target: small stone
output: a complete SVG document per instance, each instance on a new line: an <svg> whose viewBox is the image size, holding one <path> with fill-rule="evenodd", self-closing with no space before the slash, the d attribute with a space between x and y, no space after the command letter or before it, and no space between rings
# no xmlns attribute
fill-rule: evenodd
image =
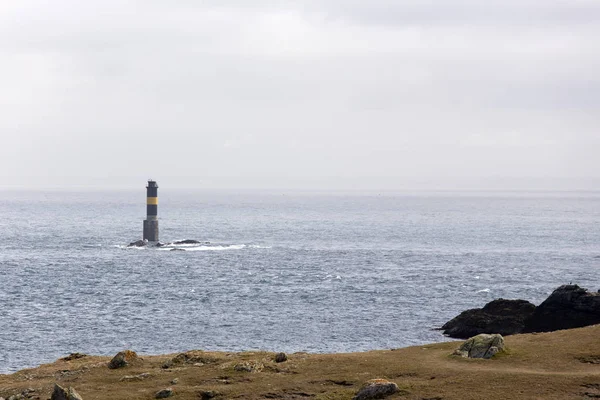
<svg viewBox="0 0 600 400"><path fill-rule="evenodd" d="M397 384L383 379L373 379L366 382L353 399L354 400L360 400L381 399L396 393L399 391Z"/></svg>
<svg viewBox="0 0 600 400"><path fill-rule="evenodd" d="M274 359L276 363L280 363L284 362L288 360L288 358L286 354L282 352L276 354Z"/></svg>
<svg viewBox="0 0 600 400"><path fill-rule="evenodd" d="M178 378L174 378L171 382L171 384L176 384L180 381L179 380Z"/></svg>
<svg viewBox="0 0 600 400"><path fill-rule="evenodd" d="M155 394L155 398L157 399L161 399L170 397L172 396L174 392L172 388L167 388L159 391Z"/></svg>
<svg viewBox="0 0 600 400"><path fill-rule="evenodd" d="M120 381L129 382L141 381L150 377L151 376L150 373L142 373L138 375L129 375L123 376L120 380Z"/></svg>
<svg viewBox="0 0 600 400"><path fill-rule="evenodd" d="M201 390L200 395L201 400L209 400L219 396L219 393L214 391L202 391Z"/></svg>
<svg viewBox="0 0 600 400"><path fill-rule="evenodd" d="M82 397L76 392L74 388L71 387L65 388L62 387L57 384L55 384L53 393L50 400L82 400Z"/></svg>
<svg viewBox="0 0 600 400"><path fill-rule="evenodd" d="M138 359L137 353L130 350L126 350L121 352L117 353L109 363L108 366L111 369L116 369L124 367L128 365L132 362Z"/></svg>

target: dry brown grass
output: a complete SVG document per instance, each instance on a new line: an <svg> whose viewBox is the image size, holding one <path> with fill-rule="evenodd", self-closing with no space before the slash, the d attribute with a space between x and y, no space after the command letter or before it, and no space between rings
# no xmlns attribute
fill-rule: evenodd
<svg viewBox="0 0 600 400"><path fill-rule="evenodd" d="M350 399L365 381L375 378L385 378L397 383L402 391L389 399L440 399L447 400L490 399L575 399L600 398L600 332L600 325L590 327L549 333L517 335L504 338L510 351L491 360L470 360L448 356L462 342L450 342L399 349L346 354L291 354L288 361L278 364L273 361L274 353L254 352L238 353L194 352L195 359L175 363L165 370L162 365L177 355L142 356L143 360L135 365L115 370L107 369L108 357L89 356L68 361L61 360L32 369L24 370L11 375L0 375L0 396L6 397L32 387L42 399L48 399L55 382L65 386L73 386L85 400L102 399L152 399L158 390L168 387L175 389L174 399L200 399L202 391L213 391L221 395L216 399ZM244 361L264 366L260 372L248 372L237 370L235 365ZM121 381L122 376L149 373L150 376L140 381ZM193 365L199 359L207 362ZM170 384L177 377L178 384Z"/></svg>

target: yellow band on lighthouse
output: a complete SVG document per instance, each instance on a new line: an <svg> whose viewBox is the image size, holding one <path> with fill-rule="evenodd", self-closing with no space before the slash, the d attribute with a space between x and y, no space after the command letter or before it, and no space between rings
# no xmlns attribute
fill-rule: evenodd
<svg viewBox="0 0 600 400"><path fill-rule="evenodd" d="M158 197L147 197L147 205L158 205Z"/></svg>

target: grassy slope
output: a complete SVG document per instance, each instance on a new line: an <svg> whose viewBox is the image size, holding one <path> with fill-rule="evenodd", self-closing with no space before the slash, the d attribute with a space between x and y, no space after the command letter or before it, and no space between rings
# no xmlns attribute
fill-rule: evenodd
<svg viewBox="0 0 600 400"><path fill-rule="evenodd" d="M7 375L0 375L0 395L6 398L27 388L34 388L41 399L49 399L53 383L74 387L85 400L98 399L153 399L155 391L171 386L177 392L173 399L199 399L199 393L204 390L214 390L222 394L222 398L264 399L351 399L363 382L373 378L386 378L397 383L403 391L389 399L578 399L587 398L586 393L600 396L600 325L585 328L541 334L516 335L505 338L510 351L491 360L468 360L448 356L461 342L451 342L399 349L346 354L291 354L287 362L275 365L272 353L203 353L208 357L214 358L216 362L200 366L188 364L162 369L162 364L174 356L143 356L139 364L116 370L110 370L105 366L109 358L88 356L78 360L57 362ZM264 363L265 369L261 372L252 373L235 371L232 367L241 360L255 360ZM151 377L139 382L121 382L120 377L149 372ZM179 378L177 385L169 383L175 378ZM580 358L597 363L582 362Z"/></svg>

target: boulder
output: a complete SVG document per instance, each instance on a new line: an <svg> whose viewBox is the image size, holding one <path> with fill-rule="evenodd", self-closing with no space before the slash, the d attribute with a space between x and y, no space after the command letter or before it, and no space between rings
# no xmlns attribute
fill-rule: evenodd
<svg viewBox="0 0 600 400"><path fill-rule="evenodd" d="M276 363L280 363L284 362L288 360L288 358L286 354L282 352L275 354L274 360Z"/></svg>
<svg viewBox="0 0 600 400"><path fill-rule="evenodd" d="M161 399L166 398L173 396L174 392L172 388L167 388L159 391L155 394L155 398L157 399Z"/></svg>
<svg viewBox="0 0 600 400"><path fill-rule="evenodd" d="M545 332L582 327L600 323L600 293L596 292L591 292L576 285L563 285L558 288L543 302L537 307L532 315L526 322L523 332Z"/></svg>
<svg viewBox="0 0 600 400"><path fill-rule="evenodd" d="M124 367L139 359L136 352L129 350L118 352L109 363L108 366L111 369L116 369Z"/></svg>
<svg viewBox="0 0 600 400"><path fill-rule="evenodd" d="M502 335L508 335L521 333L525 325L525 321L534 313L535 305L525 300L516 300L498 299L490 302L480 309L474 309L466 310L442 326L443 333L451 337L465 339L483 333L498 333Z"/></svg>
<svg viewBox="0 0 600 400"><path fill-rule="evenodd" d="M70 387L64 388L55 383L53 392L50 400L82 400L82 397L76 392L74 388Z"/></svg>
<svg viewBox="0 0 600 400"><path fill-rule="evenodd" d="M366 382L363 386L353 398L353 400L362 400L377 399L381 399L394 394L399 391L397 384L383 379L373 379Z"/></svg>
<svg viewBox="0 0 600 400"><path fill-rule="evenodd" d="M129 247L144 247L148 245L148 241L145 239L143 240L139 240L132 242L127 246Z"/></svg>
<svg viewBox="0 0 600 400"><path fill-rule="evenodd" d="M505 348L503 336L497 334L480 334L473 337L464 342L452 355L458 355L467 358L478 358L489 359L499 352L503 352Z"/></svg>

